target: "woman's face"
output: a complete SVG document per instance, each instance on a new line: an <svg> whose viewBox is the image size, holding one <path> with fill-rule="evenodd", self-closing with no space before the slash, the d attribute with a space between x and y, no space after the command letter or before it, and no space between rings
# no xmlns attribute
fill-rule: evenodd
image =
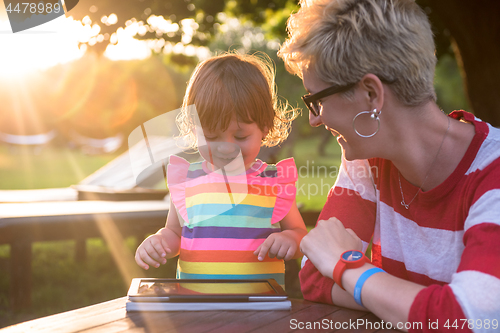
<svg viewBox="0 0 500 333"><path fill-rule="evenodd" d="M244 166L245 170L249 168L255 160L260 150L262 139L268 134L261 131L256 123L249 124L237 121L234 117L225 131L213 131L204 130L204 138L198 137L199 147L200 153L204 159L217 168L226 167L232 169L226 171L231 171L240 169Z"/></svg>
<svg viewBox="0 0 500 333"><path fill-rule="evenodd" d="M311 126L315 127L323 125L335 137L342 148L344 156L347 160L366 158L365 154L367 139L359 137L355 132L352 124L355 116L362 111L369 111L363 102L362 94L356 85L354 88L354 96L348 100L339 93L328 96L320 100L321 105L320 114L316 117L309 111L309 122ZM313 72L307 71L303 71L303 82L306 89L311 95L330 87L332 85L320 80ZM368 115L362 115L356 121L356 125L357 129L373 133L376 130L377 122L370 119ZM366 127L373 127L367 129Z"/></svg>

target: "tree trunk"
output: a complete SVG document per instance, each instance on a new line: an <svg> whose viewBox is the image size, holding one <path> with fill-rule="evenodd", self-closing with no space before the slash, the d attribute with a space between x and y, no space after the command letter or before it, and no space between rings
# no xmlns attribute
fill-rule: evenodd
<svg viewBox="0 0 500 333"><path fill-rule="evenodd" d="M455 43L454 49L457 60L463 71L465 86L472 110L477 117L496 126L500 126L500 8L500 1L494 0L477 0L473 1L467 0L434 0L425 2L427 6L441 19Z"/></svg>

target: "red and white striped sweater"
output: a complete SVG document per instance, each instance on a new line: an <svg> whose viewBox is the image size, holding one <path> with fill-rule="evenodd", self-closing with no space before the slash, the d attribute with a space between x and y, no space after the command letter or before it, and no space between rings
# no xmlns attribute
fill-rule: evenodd
<svg viewBox="0 0 500 333"><path fill-rule="evenodd" d="M409 322L422 322L423 332L431 331L428 326L429 321L439 321L439 331L448 332L453 331L442 326L447 322L451 326L456 319L461 328L464 319L472 319L483 324L481 328L474 324L473 332L493 332L492 328L486 329L484 324L486 319L500 321L500 129L495 128L464 111L455 111L450 116L473 123L476 133L466 153L454 172L441 184L433 189L419 194L411 204L408 210L401 205L401 195L398 179L398 171L390 161L377 158L367 160L343 161L335 186L331 189L319 219L324 220L335 216L348 228L352 228L362 240L365 250L373 236L372 263L393 275L426 286L416 297L409 313ZM323 277L306 257L300 275L301 287L305 299L332 304L331 291L334 283L331 279ZM401 177L401 185L404 193L416 193L418 189ZM471 331L465 326L463 332Z"/></svg>

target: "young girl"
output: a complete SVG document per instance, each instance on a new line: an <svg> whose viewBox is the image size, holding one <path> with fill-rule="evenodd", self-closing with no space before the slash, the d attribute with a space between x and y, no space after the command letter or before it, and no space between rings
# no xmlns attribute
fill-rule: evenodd
<svg viewBox="0 0 500 333"><path fill-rule="evenodd" d="M299 244L307 232L295 201L297 170L292 158L284 160L274 165L269 165L256 158L262 145L273 146L285 140L288 135L291 121L296 117L295 111L282 106L278 103L274 85L274 71L272 65L256 56L235 54L223 54L209 59L199 64L191 77L177 122L182 134L192 139L205 161L191 164L178 156L171 156L167 172L167 181L171 196L171 203L166 226L145 240L137 249L135 258L138 265L147 270L150 265L157 267L180 253L176 278L231 279L251 279L274 278L279 284L284 285L284 261L300 257Z"/></svg>

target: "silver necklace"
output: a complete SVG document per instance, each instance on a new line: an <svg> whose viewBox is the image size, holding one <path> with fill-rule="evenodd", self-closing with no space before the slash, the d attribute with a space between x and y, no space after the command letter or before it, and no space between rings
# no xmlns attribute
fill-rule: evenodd
<svg viewBox="0 0 500 333"><path fill-rule="evenodd" d="M426 175L421 185L409 203L406 203L405 200L401 184L400 173L398 169L398 174L399 186L401 194L402 199L401 204L403 206L408 210L410 205L415 199L421 190L431 171L436 161L445 140L447 136L450 126L450 117L448 117L448 124L447 129L440 145L436 155L430 166L429 170Z"/></svg>

